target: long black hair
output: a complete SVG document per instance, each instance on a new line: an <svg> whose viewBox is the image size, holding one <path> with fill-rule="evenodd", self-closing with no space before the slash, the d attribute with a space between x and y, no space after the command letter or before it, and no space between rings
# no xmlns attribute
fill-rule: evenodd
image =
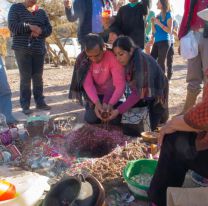
<svg viewBox="0 0 208 206"><path fill-rule="evenodd" d="M132 48L136 48L136 46L132 39L130 37L126 36L122 36L118 37L114 42L113 45L113 49L116 47L118 47L125 51L130 52Z"/></svg>

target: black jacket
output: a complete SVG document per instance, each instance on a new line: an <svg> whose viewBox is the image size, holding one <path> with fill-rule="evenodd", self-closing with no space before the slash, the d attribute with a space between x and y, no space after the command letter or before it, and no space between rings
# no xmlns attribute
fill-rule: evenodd
<svg viewBox="0 0 208 206"><path fill-rule="evenodd" d="M142 0L142 1L138 3L135 7L130 7L129 4L122 6L119 10L114 22L111 26L110 29L115 30L124 35L131 37L134 41L136 45L143 49L144 47L144 41L145 29L144 16L148 15L149 0Z"/></svg>

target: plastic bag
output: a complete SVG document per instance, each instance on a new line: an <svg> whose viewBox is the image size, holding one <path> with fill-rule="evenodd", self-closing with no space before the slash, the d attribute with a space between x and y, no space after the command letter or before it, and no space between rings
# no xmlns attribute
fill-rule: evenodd
<svg viewBox="0 0 208 206"><path fill-rule="evenodd" d="M198 54L198 44L197 39L196 39L193 31L189 31L187 34L180 39L180 50L181 56L185 58L186 59L191 59L197 56Z"/></svg>

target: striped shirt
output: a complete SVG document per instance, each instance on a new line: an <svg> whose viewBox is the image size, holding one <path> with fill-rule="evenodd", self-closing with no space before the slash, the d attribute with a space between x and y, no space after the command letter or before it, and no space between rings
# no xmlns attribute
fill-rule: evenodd
<svg viewBox="0 0 208 206"><path fill-rule="evenodd" d="M32 54L44 54L46 49L45 48L45 38L49 36L52 32L52 27L46 14L44 10L43 9L39 9L33 12L31 12L21 3L16 3L18 4L13 4L10 9L8 16L8 26L11 32L13 39L12 48L15 50L24 50ZM35 25L41 27L42 31L41 35L37 37L31 37L31 31L28 25L28 24Z"/></svg>

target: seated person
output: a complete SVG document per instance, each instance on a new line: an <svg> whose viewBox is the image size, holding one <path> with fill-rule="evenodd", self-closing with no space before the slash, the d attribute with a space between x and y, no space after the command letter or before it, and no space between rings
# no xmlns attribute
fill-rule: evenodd
<svg viewBox="0 0 208 206"><path fill-rule="evenodd" d="M93 34L91 33L86 36L84 44L84 50L78 57L75 64L75 67L72 79L72 83L70 87L69 99L74 97L79 100L82 105L82 100L84 96L86 103L85 108L86 110L84 119L88 123L100 123L100 120L102 120L101 113L105 110L109 111L116 105L123 94L125 89L125 80L124 69L118 61L112 52L104 49L104 42L102 38L97 34Z"/></svg>
<svg viewBox="0 0 208 206"><path fill-rule="evenodd" d="M175 117L171 120L161 129L160 134L159 143L162 144L160 155L157 168L152 180L149 191L148 190L149 199L154 203L151 205L166 206L166 191L168 187L181 187L184 181L186 173L189 169L194 171L206 178L208 178L208 110L208 83L204 88L204 93L203 97L202 102L198 104L183 115Z"/></svg>
<svg viewBox="0 0 208 206"><path fill-rule="evenodd" d="M149 106L150 125L152 130L155 130L159 123L163 114L167 110L166 106L167 92L166 90L167 86L167 80L160 67L154 59L150 56L146 54L139 48L135 47L134 43L128 36L122 36L117 38L113 44L113 50L118 60L125 68L125 76L127 83L127 85L130 91L126 97L126 101L119 105L117 109L113 110L109 119L111 120L115 118L120 114L122 114L126 112L130 109L134 107ZM137 136L142 131L135 131L135 134L132 134L132 136ZM132 128L130 126L129 131L124 132L127 134L132 132ZM125 124L123 128L125 131Z"/></svg>
<svg viewBox="0 0 208 206"><path fill-rule="evenodd" d="M12 114L12 108L11 95L11 91L8 83L6 74L5 70L1 56L0 57L0 113L4 114L6 118L7 124L12 124L17 123L17 121Z"/></svg>

